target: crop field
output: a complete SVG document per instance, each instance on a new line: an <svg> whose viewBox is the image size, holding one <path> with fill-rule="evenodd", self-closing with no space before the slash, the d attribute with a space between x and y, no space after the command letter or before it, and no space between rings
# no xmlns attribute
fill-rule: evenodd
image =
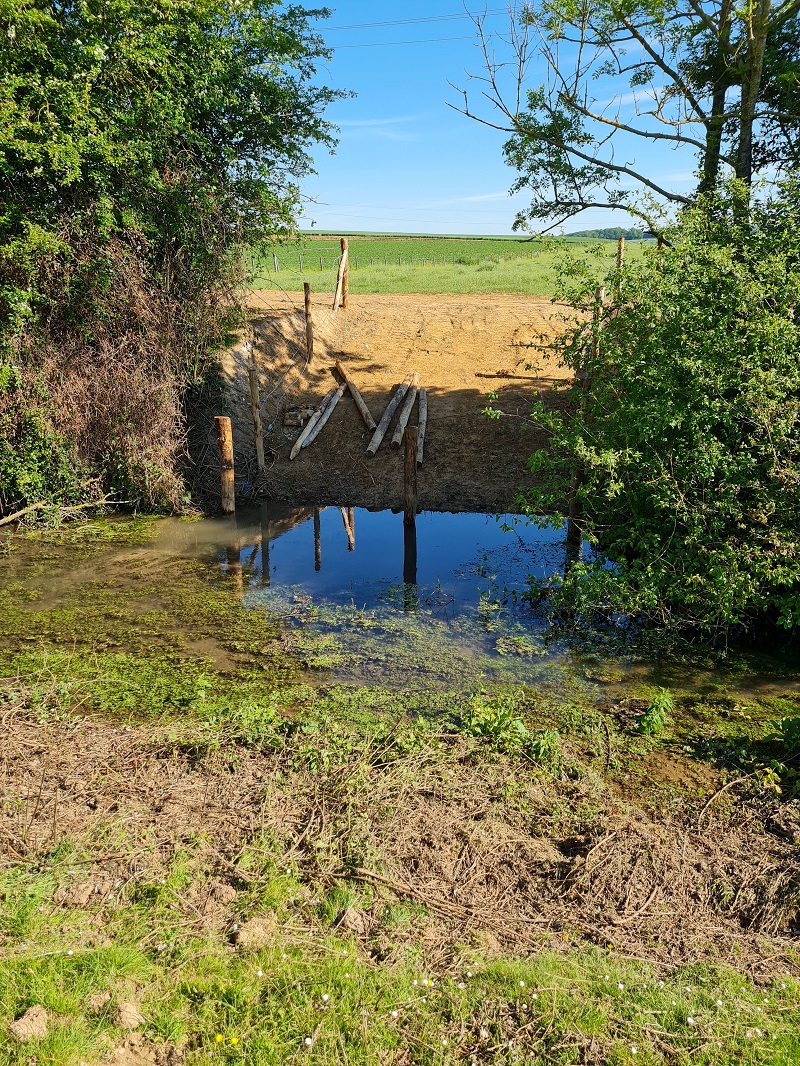
<svg viewBox="0 0 800 1066"><path fill-rule="evenodd" d="M617 249L615 241L561 238L542 239L506 238L399 237L377 235L350 237L350 291L355 294L508 292L537 296L551 295L555 288L557 262L566 251L590 257L599 276L613 264ZM333 290L340 252L339 238L306 236L251 255L251 287L258 289L272 288L298 292L307 281L315 291ZM626 255L629 259L642 254L642 249L653 242L627 242Z"/></svg>

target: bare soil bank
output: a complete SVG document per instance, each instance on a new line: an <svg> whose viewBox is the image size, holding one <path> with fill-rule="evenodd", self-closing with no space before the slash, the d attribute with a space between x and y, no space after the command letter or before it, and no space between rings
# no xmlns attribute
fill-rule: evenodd
<svg viewBox="0 0 800 1066"><path fill-rule="evenodd" d="M377 422L395 387L410 371L418 371L430 401L424 465L419 474L419 508L437 510L512 510L517 491L531 482L526 462L533 451L546 444L546 434L527 423L531 402L540 392L554 408L566 404L566 394L553 392L554 383L567 381L570 373L532 347L561 328L559 317L565 310L547 300L508 295L387 295L351 296L348 309L332 313L329 295L314 296L315 347L313 359L306 367L302 297L270 293L253 293L253 325L261 383L268 476L258 483L247 377L246 338L226 355L223 367L234 430L240 488L256 487L262 496L299 503L346 504L370 507L400 506L402 498L402 453L390 449L390 433L373 460L364 454L371 435L347 393L317 440L290 463L288 456L299 429L282 424L288 405L316 405L334 384L330 369L338 358L348 368ZM493 421L483 414L490 391L505 416Z"/></svg>

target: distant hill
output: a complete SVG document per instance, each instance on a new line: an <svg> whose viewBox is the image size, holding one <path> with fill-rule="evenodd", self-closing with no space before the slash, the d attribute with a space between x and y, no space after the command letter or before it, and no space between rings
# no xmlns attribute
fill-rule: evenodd
<svg viewBox="0 0 800 1066"><path fill-rule="evenodd" d="M589 229L568 234L567 236L574 237L596 238L610 240L617 240L621 237L632 240L642 239L648 231L637 228L631 228L611 227L600 229Z"/></svg>

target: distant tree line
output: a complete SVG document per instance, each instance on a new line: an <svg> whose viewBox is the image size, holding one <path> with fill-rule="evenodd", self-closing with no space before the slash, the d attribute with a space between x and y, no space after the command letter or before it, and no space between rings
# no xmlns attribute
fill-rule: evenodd
<svg viewBox="0 0 800 1066"><path fill-rule="evenodd" d="M607 227L609 228L602 228L581 230L568 235L574 237L594 238L608 240L617 240L624 237L627 240L639 240L650 234L649 231L639 228Z"/></svg>

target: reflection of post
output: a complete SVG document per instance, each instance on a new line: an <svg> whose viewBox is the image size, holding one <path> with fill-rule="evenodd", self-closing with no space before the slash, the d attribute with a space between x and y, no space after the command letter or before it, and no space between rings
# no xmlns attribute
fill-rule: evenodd
<svg viewBox="0 0 800 1066"><path fill-rule="evenodd" d="M354 530L352 525L353 509L346 509L342 507L340 510L342 517L344 526L348 541L348 550L353 551L355 547L355 543Z"/></svg>
<svg viewBox="0 0 800 1066"><path fill-rule="evenodd" d="M414 523L417 511L417 468L416 464L417 448L417 427L408 427L405 434L404 477L404 523Z"/></svg>
<svg viewBox="0 0 800 1066"><path fill-rule="evenodd" d="M262 579L262 586L269 587L271 582L270 565L270 528L268 510L268 506L265 502L261 508L260 518L261 524Z"/></svg>
<svg viewBox="0 0 800 1066"><path fill-rule="evenodd" d="M355 537L354 514L354 508L350 507L347 512L349 525L350 529L350 550L355 550Z"/></svg>
<svg viewBox="0 0 800 1066"><path fill-rule="evenodd" d="M241 558L240 541L237 539L234 543L226 548L227 573L233 584L239 596L242 597L244 589L243 584L243 576Z"/></svg>
<svg viewBox="0 0 800 1066"><path fill-rule="evenodd" d="M314 540L315 562L315 572L321 571L321 533L320 510L315 508L313 518Z"/></svg>
<svg viewBox="0 0 800 1066"><path fill-rule="evenodd" d="M416 523L412 518L411 522L405 521L403 526L404 536L403 588L404 598L404 611L409 612L417 611L418 601L416 586L417 582L417 546Z"/></svg>

